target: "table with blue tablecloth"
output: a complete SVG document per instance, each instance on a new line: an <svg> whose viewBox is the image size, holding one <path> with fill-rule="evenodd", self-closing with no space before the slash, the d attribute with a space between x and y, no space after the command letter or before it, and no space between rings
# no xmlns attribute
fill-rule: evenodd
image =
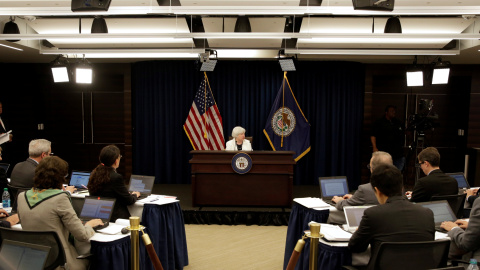
<svg viewBox="0 0 480 270"><path fill-rule="evenodd" d="M150 237L156 252L165 270L183 269L184 266L188 265L188 255L185 230L183 216L180 206L178 202L161 205L151 204L146 204L143 206L142 221L142 225L146 227L145 231ZM92 240L91 243L92 263L92 269L116 269L114 270L130 269L130 237L125 237L120 239L108 242L103 242ZM153 270L154 268L149 258L141 239L140 240L140 269L145 270Z"/></svg>
<svg viewBox="0 0 480 270"><path fill-rule="evenodd" d="M305 230L309 230L309 222L314 221L320 223L326 223L329 217L331 211L336 212L338 211L332 207L321 210L306 207L294 201L290 215L289 223L287 231L287 237L285 246L284 263L284 270L286 268L294 248L297 242L302 236ZM327 270L333 270L340 269L342 265L352 265L352 255L345 242L341 243L329 243L321 239L319 245L319 251L317 261L318 269ZM296 265L295 270L308 270L309 266L309 260L310 240L305 238L305 245ZM339 213L334 214L339 215Z"/></svg>

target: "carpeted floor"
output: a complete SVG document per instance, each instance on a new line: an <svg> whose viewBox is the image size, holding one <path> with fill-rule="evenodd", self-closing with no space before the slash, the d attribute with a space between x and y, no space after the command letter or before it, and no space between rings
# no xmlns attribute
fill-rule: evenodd
<svg viewBox="0 0 480 270"><path fill-rule="evenodd" d="M219 225L190 225L186 224L185 226L189 260L189 265L184 268L186 270L234 270L239 269L260 270L275 270L283 268L283 264L287 226L251 226L239 225L235 226Z"/></svg>

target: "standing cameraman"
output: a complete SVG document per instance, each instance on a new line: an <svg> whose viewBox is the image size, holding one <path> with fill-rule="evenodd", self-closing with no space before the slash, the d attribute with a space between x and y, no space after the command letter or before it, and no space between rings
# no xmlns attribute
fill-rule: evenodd
<svg viewBox="0 0 480 270"><path fill-rule="evenodd" d="M395 117L396 113L396 107L392 105L388 105L385 109L385 115L374 123L372 130L371 140L373 148L373 152L379 151L383 151L388 153L392 156L393 160L393 164L402 172L405 164L405 158L403 150L404 135L404 131L403 126L400 120Z"/></svg>

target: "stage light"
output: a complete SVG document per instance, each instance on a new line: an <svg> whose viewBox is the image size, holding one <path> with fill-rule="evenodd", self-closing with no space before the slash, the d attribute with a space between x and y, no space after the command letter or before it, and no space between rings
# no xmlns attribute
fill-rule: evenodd
<svg viewBox="0 0 480 270"><path fill-rule="evenodd" d="M447 84L449 79L450 66L450 62L446 61L442 61L442 60L443 59L439 58L433 69L432 85L433 84Z"/></svg>
<svg viewBox="0 0 480 270"><path fill-rule="evenodd" d="M251 32L251 27L250 22L248 16L238 16L237 19L234 30L234 32Z"/></svg>
<svg viewBox="0 0 480 270"><path fill-rule="evenodd" d="M84 57L82 61L76 64L75 71L76 82L78 83L85 84L91 84L93 75L92 67L88 61Z"/></svg>
<svg viewBox="0 0 480 270"><path fill-rule="evenodd" d="M283 71L296 71L294 60L294 57L287 57L285 56L285 52L284 50L280 50L277 57L282 70Z"/></svg>
<svg viewBox="0 0 480 270"><path fill-rule="evenodd" d="M4 27L3 34L20 34L20 32L17 24L14 22L15 18L16 17L11 16L9 22L5 23ZM20 39L16 40L8 40L6 41L12 42L16 42L20 40Z"/></svg>
<svg viewBox="0 0 480 270"><path fill-rule="evenodd" d="M214 71L216 65L218 61L217 59L211 59L211 57L213 57L217 58L217 54L216 51L212 50L209 50L204 53L200 53L199 56L199 60L202 64L201 63L200 71Z"/></svg>
<svg viewBox="0 0 480 270"><path fill-rule="evenodd" d="M94 20L93 21L91 29L91 33L101 33L105 34L108 33L108 28L106 22L104 18L100 16L95 16Z"/></svg>
<svg viewBox="0 0 480 270"><path fill-rule="evenodd" d="M417 66L417 56L415 56L413 64L413 66L408 68L406 73L407 81L407 86L423 86L423 70Z"/></svg>
<svg viewBox="0 0 480 270"><path fill-rule="evenodd" d="M384 29L384 33L402 33L402 29L400 21L398 17L390 17L387 21Z"/></svg>
<svg viewBox="0 0 480 270"><path fill-rule="evenodd" d="M53 78L55 83L64 82L69 82L70 80L69 68L69 64L67 60L63 61L59 59L63 56L59 55L52 63L52 67L51 67Z"/></svg>

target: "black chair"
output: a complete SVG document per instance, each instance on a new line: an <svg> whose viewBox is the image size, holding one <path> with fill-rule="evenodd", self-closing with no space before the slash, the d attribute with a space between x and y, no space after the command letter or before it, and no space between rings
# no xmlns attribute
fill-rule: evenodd
<svg viewBox="0 0 480 270"><path fill-rule="evenodd" d="M384 242L380 244L377 254L373 254L373 256L369 263L369 269L382 270L421 270L438 268L447 266L448 253L450 245L450 239L445 239L445 240L414 242ZM344 269L356 269L355 267L349 266L343 266Z"/></svg>
<svg viewBox="0 0 480 270"><path fill-rule="evenodd" d="M428 269L431 270L465 270L465 268L461 266L449 266L451 267L438 268L432 269Z"/></svg>
<svg viewBox="0 0 480 270"><path fill-rule="evenodd" d="M447 200L450 206L457 217L458 218L462 218L463 216L463 212L466 196L465 192L464 194L446 195L432 196L431 201Z"/></svg>
<svg viewBox="0 0 480 270"><path fill-rule="evenodd" d="M51 247L44 269L50 270L51 269L55 269L60 266L64 267L66 263L66 256L60 239L57 233L53 231L32 231L14 230L6 228L0 227L0 240L2 241L5 239L21 242L47 246Z"/></svg>
<svg viewBox="0 0 480 270"><path fill-rule="evenodd" d="M17 212L17 200L18 194L22 193L21 192L30 190L30 188L17 187L10 184L8 184L8 190L9 188L11 199L10 197L11 202L12 212Z"/></svg>

